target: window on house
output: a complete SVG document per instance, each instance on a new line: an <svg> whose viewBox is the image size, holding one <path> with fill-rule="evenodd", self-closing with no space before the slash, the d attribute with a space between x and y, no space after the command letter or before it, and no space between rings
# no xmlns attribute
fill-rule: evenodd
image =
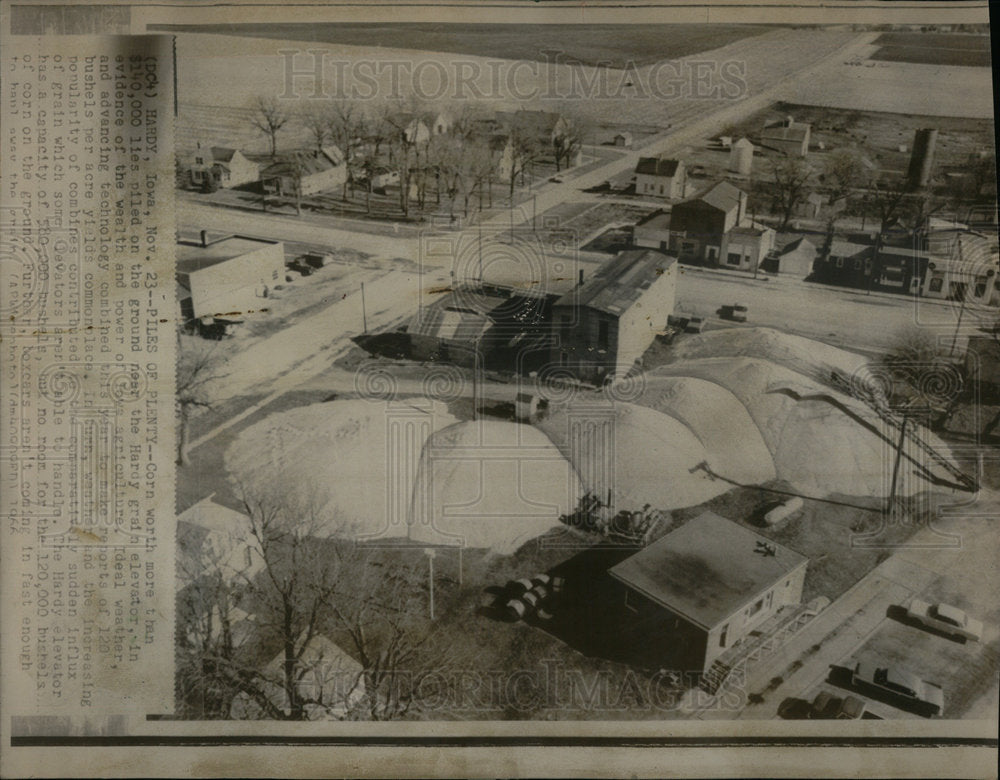
<svg viewBox="0 0 1000 780"><path fill-rule="evenodd" d="M749 609L748 614L750 616L756 615L758 613L763 609L764 601L762 598L753 604Z"/></svg>
<svg viewBox="0 0 1000 780"><path fill-rule="evenodd" d="M272 271L272 280L277 280L279 277L279 271L276 269Z"/></svg>
<svg viewBox="0 0 1000 780"><path fill-rule="evenodd" d="M974 292L975 297L980 298L984 297L986 293L987 282L985 277L977 277Z"/></svg>
<svg viewBox="0 0 1000 780"><path fill-rule="evenodd" d="M659 194L664 194L664 185L661 184L659 188Z"/></svg>
<svg viewBox="0 0 1000 780"><path fill-rule="evenodd" d="M605 319L598 322L598 344L600 348L605 349L609 346L609 324Z"/></svg>
<svg viewBox="0 0 1000 780"><path fill-rule="evenodd" d="M741 259L740 254L736 253L728 253L727 258L727 264L736 266L740 265Z"/></svg>
<svg viewBox="0 0 1000 780"><path fill-rule="evenodd" d="M843 258L839 257L837 258L836 259L836 267L839 268L843 268Z"/></svg>
<svg viewBox="0 0 1000 780"><path fill-rule="evenodd" d="M667 242L665 241L660 241L659 244L659 249L662 251L667 251Z"/></svg>
<svg viewBox="0 0 1000 780"><path fill-rule="evenodd" d="M199 165L203 165L204 163L203 158L201 157L195 157L195 164Z"/></svg>
<svg viewBox="0 0 1000 780"><path fill-rule="evenodd" d="M931 292L941 292L943 285L943 278L938 276L931 278L929 288Z"/></svg>
<svg viewBox="0 0 1000 780"><path fill-rule="evenodd" d="M722 629L719 636L719 646L724 648L726 645L728 629L728 624L725 624Z"/></svg>

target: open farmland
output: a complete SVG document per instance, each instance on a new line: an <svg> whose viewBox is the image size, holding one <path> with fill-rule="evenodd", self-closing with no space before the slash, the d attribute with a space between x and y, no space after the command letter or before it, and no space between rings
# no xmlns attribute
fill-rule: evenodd
<svg viewBox="0 0 1000 780"><path fill-rule="evenodd" d="M543 62L553 60L590 65L604 63L613 68L623 68L628 61L640 67L661 60L677 59L724 46L738 40L762 34L774 28L763 25L703 24L604 25L600 24L445 24L398 23L385 25L364 23L308 24L156 25L152 29L176 32L191 32L384 48L407 49Z"/></svg>
<svg viewBox="0 0 1000 780"><path fill-rule="evenodd" d="M861 110L971 118L993 118L993 94L992 69L984 67L969 67L965 65L937 64L938 60L922 60L919 64L915 59L894 61L876 56L882 47L875 43L818 72L812 78L798 80L781 97L790 102ZM936 56L930 48L927 57Z"/></svg>
<svg viewBox="0 0 1000 780"><path fill-rule="evenodd" d="M874 43L880 47L870 58L875 60L924 64L983 67L991 67L990 37L985 35L928 33L921 32L894 32L881 35Z"/></svg>
<svg viewBox="0 0 1000 780"><path fill-rule="evenodd" d="M789 79L809 78L808 69L834 55L850 56L850 47L866 43L873 35L840 30L778 28L696 56L691 60L730 64L735 70L728 84L715 83L708 96L695 96L700 87L693 77L694 67L681 61L677 72L688 75L670 96L666 82L676 74L644 69L631 73L636 85L600 97L572 102L595 126L658 127L664 130L696 120L711 111L759 94ZM280 95L284 89L283 58L277 51L287 48L323 48L316 43L236 38L216 35L180 34L177 43L179 113L176 144L180 151L192 149L195 140L206 140L262 152L265 139L251 128L248 109L258 95ZM578 93L582 85L595 79L595 68L561 65L537 70L518 69L515 87L520 94L536 94L533 99L517 100L501 82L501 92L482 100L484 108L551 108L571 102L546 100L546 95ZM440 63L447 72L456 72L460 62L476 62L483 69L475 87L490 95L490 68L486 57L462 57L408 50L383 49L380 57L411 61L415 72L422 62ZM372 61L372 49L360 46L330 45L329 90L335 83L332 60L348 62ZM279 145L299 143L307 134L291 124L279 132ZM611 88L629 78L625 72L610 70L603 75ZM296 87L308 93L309 85L301 83ZM384 94L392 94L387 82ZM660 97L651 96L655 87Z"/></svg>

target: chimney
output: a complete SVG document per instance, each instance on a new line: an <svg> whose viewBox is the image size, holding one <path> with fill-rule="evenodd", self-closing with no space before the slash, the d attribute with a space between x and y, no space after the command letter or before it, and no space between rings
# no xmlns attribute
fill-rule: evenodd
<svg viewBox="0 0 1000 780"><path fill-rule="evenodd" d="M579 269L578 276L578 286L582 286L584 282L584 271L583 269Z"/></svg>
<svg viewBox="0 0 1000 780"><path fill-rule="evenodd" d="M200 230L200 238L201 246L204 248L208 246L207 235L207 230Z"/></svg>

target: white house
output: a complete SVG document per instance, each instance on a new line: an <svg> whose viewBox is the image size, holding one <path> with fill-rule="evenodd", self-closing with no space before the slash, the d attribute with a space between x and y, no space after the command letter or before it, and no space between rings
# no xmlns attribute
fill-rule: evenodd
<svg viewBox="0 0 1000 780"><path fill-rule="evenodd" d="M192 156L189 172L192 185L201 187L212 175L221 188L231 188L255 182L259 179L260 168L258 164L246 158L239 150L227 147L203 145L199 143Z"/></svg>
<svg viewBox="0 0 1000 780"><path fill-rule="evenodd" d="M681 160L656 157L645 157L639 159L635 170L636 176L636 194L653 196L671 199L683 198L686 179L685 165Z"/></svg>
<svg viewBox="0 0 1000 780"><path fill-rule="evenodd" d="M265 567L251 531L251 520L246 515L215 502L213 494L201 500L180 514L177 519L177 589L179 590L205 576L220 576L227 585L239 584L252 578Z"/></svg>
<svg viewBox="0 0 1000 780"><path fill-rule="evenodd" d="M323 634L314 634L302 650L305 635L300 635L296 643L296 651L303 650L295 665L295 693L303 701L306 717L310 720L328 720L341 718L364 697L365 686L363 666ZM259 674L260 688L270 704L287 715L290 711L289 697L285 685L285 652L279 652ZM233 719L239 720L267 718L268 712L251 696L242 691L233 700L230 714Z"/></svg>
<svg viewBox="0 0 1000 780"><path fill-rule="evenodd" d="M317 150L299 150L281 156L263 170L261 176L265 191L278 195L289 196L295 195L299 187L298 195L307 196L341 187L347 179L348 171L344 156L338 146L329 145Z"/></svg>

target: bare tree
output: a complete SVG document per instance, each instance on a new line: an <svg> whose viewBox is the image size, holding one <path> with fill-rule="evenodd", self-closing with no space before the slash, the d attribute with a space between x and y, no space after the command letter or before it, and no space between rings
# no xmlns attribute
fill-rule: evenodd
<svg viewBox="0 0 1000 780"><path fill-rule="evenodd" d="M276 99L268 97L260 96L256 100L252 122L259 131L268 137L270 144L270 156L275 157L277 149L277 133L289 122L289 115L279 105Z"/></svg>
<svg viewBox="0 0 1000 780"><path fill-rule="evenodd" d="M208 391L209 383L222 377L219 373L219 359L213 347L185 345L185 339L179 337L175 403L177 415L176 465L187 465L187 443L190 420L197 409L212 409L213 402Z"/></svg>
<svg viewBox="0 0 1000 780"><path fill-rule="evenodd" d="M840 149L831 153L827 159L823 169L822 180L827 190L831 208L838 200L843 201L845 211L849 210L849 204L857 189L864 185L866 170L861 158L857 153L850 149ZM829 223L831 231L837 219L837 212L832 207L829 216Z"/></svg>
<svg viewBox="0 0 1000 780"><path fill-rule="evenodd" d="M896 406L911 405L928 415L931 425L936 428L942 428L954 413L961 399L965 378L962 371L946 355L940 344L938 335L924 328L912 325L897 332L881 362L888 371L893 381L889 391L889 400Z"/></svg>
<svg viewBox="0 0 1000 780"><path fill-rule="evenodd" d="M439 640L426 616L419 553L364 547L349 539L351 528L325 515L316 496L295 495L276 482L239 489L249 524L233 543L246 546L260 562L241 583L205 573L200 590L185 588L185 608L179 611L182 692L192 711L209 702L202 715L227 718L237 702L242 717L299 720L315 717L383 720L402 717L420 707L425 679L454 662L456 654ZM254 641L237 647L233 627L225 624L226 606L238 601L253 615ZM338 658L347 659L337 670L340 683L316 686L320 671Z"/></svg>
<svg viewBox="0 0 1000 780"><path fill-rule="evenodd" d="M812 171L804 160L798 157L782 156L771 160L771 171L773 179L771 183L771 193L772 201L781 218L779 231L785 231L789 226L793 215L796 208L809 192L808 184Z"/></svg>
<svg viewBox="0 0 1000 780"><path fill-rule="evenodd" d="M308 133L315 151L321 152L330 134L330 118L327 111L317 106L312 106L300 114L298 118L299 122Z"/></svg>
<svg viewBox="0 0 1000 780"><path fill-rule="evenodd" d="M516 118L507 130L512 158L510 168L509 197L512 205L517 178L521 177L523 185L526 172L531 169L536 161L542 156L543 146L530 121L525 117L525 121L520 121Z"/></svg>
<svg viewBox="0 0 1000 780"><path fill-rule="evenodd" d="M585 114L571 107L567 107L560 112L564 126L562 132L558 133L553 140L553 149L557 172L563 164L568 168L593 130L592 124Z"/></svg>
<svg viewBox="0 0 1000 780"><path fill-rule="evenodd" d="M899 223L903 213L907 196L911 188L904 175L886 178L874 178L869 185L869 193L867 201L874 207L875 215L879 221L879 236L883 237Z"/></svg>
<svg viewBox="0 0 1000 780"><path fill-rule="evenodd" d="M356 164L357 155L355 154L359 139L365 132L365 118L357 103L344 99L338 99L333 102L325 116L327 131L344 156L348 174L343 186L343 199L347 199L349 187L353 187L355 171L359 168Z"/></svg>

